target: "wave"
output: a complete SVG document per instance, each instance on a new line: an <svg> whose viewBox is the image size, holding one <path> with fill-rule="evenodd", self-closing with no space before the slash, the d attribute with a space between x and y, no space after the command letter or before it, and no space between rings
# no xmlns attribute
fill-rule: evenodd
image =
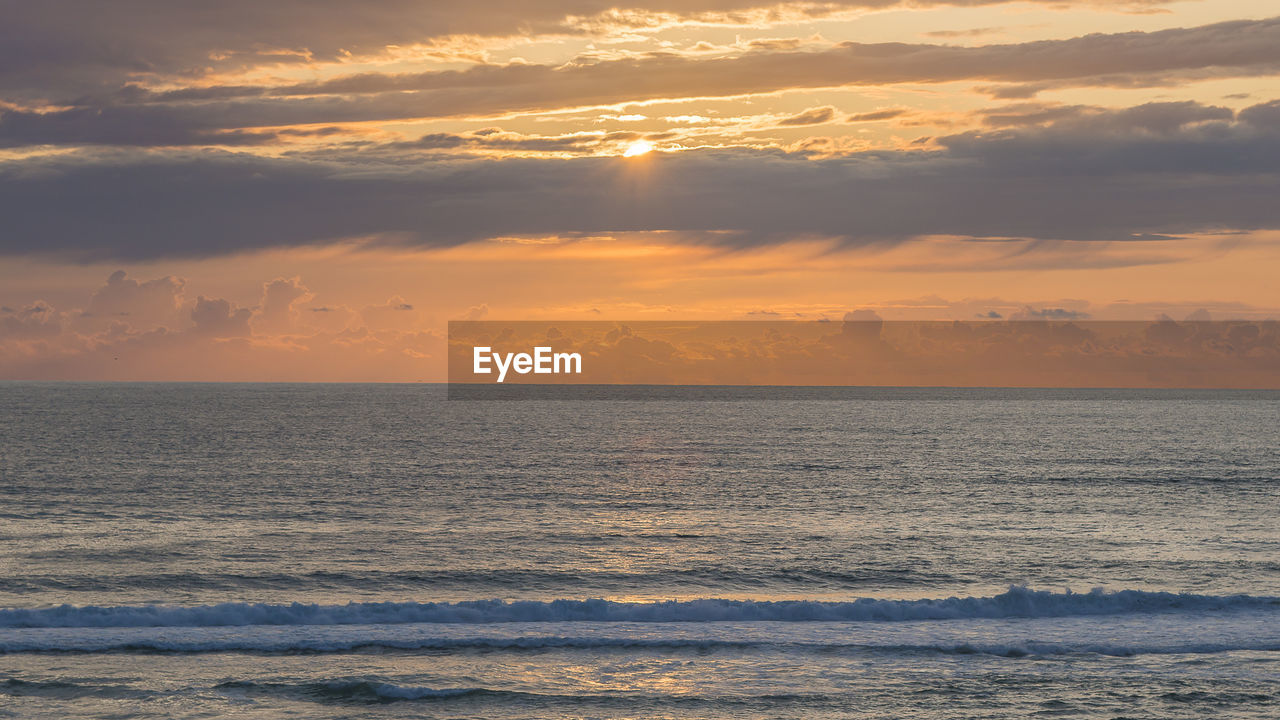
<svg viewBox="0 0 1280 720"><path fill-rule="evenodd" d="M607 650L711 653L719 651L769 650L793 653L854 654L878 653L905 654L987 655L1011 658L1089 654L1121 657L1174 654L1208 654L1239 651L1280 652L1280 639L1236 640L1188 640L1163 644L1155 643L1083 640L1073 641L964 642L880 643L853 642L738 641L717 639L576 637L420 638L401 640L382 638L317 639L296 637L271 639L245 637L213 639L206 638L88 639L42 639L0 643L0 654L35 653L156 653L189 654L230 652L250 654L326 654L358 651L521 652L538 653L557 650Z"/></svg>
<svg viewBox="0 0 1280 720"><path fill-rule="evenodd" d="M570 703L578 707L586 703L612 705L619 704L633 709L637 703L682 705L738 705L760 703L787 703L791 708L797 703L827 702L835 697L825 693L803 694L790 693L706 695L676 693L598 692L574 694L537 692L481 687L439 688L399 685L378 679L353 678L301 683L271 683L247 681L225 682L214 687L214 691L252 695L279 695L307 699L324 703L388 703L402 701L426 701L431 702L474 699L542 704Z"/></svg>
<svg viewBox="0 0 1280 720"><path fill-rule="evenodd" d="M287 636L271 638L255 637L210 638L206 637L88 638L31 638L13 641L0 640L0 654L40 652L101 653L112 652L167 653L195 653L228 652L267 654L294 653L342 653L365 650L394 651L469 651L540 652L550 650L599 650L610 649L641 650L654 649L672 651L689 650L703 652L728 649L776 648L830 650L861 647L849 644L742 641L700 638L634 638L551 636L495 637L424 637L401 639L357 635L349 638L316 638Z"/></svg>
<svg viewBox="0 0 1280 720"><path fill-rule="evenodd" d="M420 686L403 686L385 682L355 679L318 682L300 684L264 683L249 681L233 681L219 684L213 689L221 691L236 691L248 693L287 694L295 693L320 699L386 702L402 700L440 700L492 694L503 695L516 694L482 688L447 688L439 689Z"/></svg>
<svg viewBox="0 0 1280 720"><path fill-rule="evenodd" d="M735 705L747 703L771 702L824 701L833 697L826 694L749 694L709 695L621 692L581 693L551 693L484 687L437 688L412 685L401 685L378 678L353 677L305 682L274 682L242 680L222 682L207 689L211 692L235 696L272 696L330 704L377 704L407 701L436 702L476 699L486 702L515 702L545 704L570 703L579 707L585 703L621 704L631 708L637 702L686 705L691 704ZM52 696L59 699L104 697L150 699L162 694L125 687L63 682L41 682L10 679L0 682L0 694ZM164 693L172 698L191 692L206 692L202 686Z"/></svg>
<svg viewBox="0 0 1280 720"><path fill-rule="evenodd" d="M65 700L91 697L98 698L131 699L150 699L158 696L155 692L122 685L82 684L58 680L48 681L29 681L16 678L7 678L0 682L0 696L6 695L21 697L42 697Z"/></svg>
<svg viewBox="0 0 1280 720"><path fill-rule="evenodd" d="M732 692L711 694L644 692L597 692L563 693L508 689L497 687L434 687L400 684L378 677L351 677L291 682L241 680L224 682L211 686L192 686L161 693L125 686L27 681L12 679L0 682L0 695L45 697L60 700L99 698L123 700L172 700L211 693L232 697L258 698L284 698L328 705L366 705L408 702L425 704L448 703L519 704L524 707L556 705L622 707L632 711L641 703L649 710L663 706L675 708L705 707L728 708L749 706L762 707L782 707L791 712L802 706L832 706L847 709L849 696L839 692L779 693ZM1192 690L1184 692L1166 692L1159 697L1166 702L1220 709L1225 707L1270 704L1280 696L1263 692L1203 691Z"/></svg>
<svg viewBox="0 0 1280 720"><path fill-rule="evenodd" d="M912 600L859 599L843 602L794 600L780 601L751 601L712 599L634 603L599 600L512 601L488 600L447 603L395 602L350 603L345 605L234 603L189 607L158 605L136 606L58 606L49 608L0 610L0 628L184 627L438 623L478 624L521 622L689 622L762 621L808 622L817 621L878 622L968 619L1033 618L1150 613L1205 612L1280 608L1280 597L1238 595L1220 596L1132 590L1108 591L1097 589L1084 593L1040 591L1013 586L1006 592L995 596Z"/></svg>
<svg viewBox="0 0 1280 720"><path fill-rule="evenodd" d="M850 592L869 583L888 587L905 587L952 581L953 576L910 568L838 571L819 567L800 567L759 571L700 568L637 572L610 570L537 571L523 570L472 571L455 570L341 571L328 570L303 573L216 573L194 572L109 575L31 575L0 577L0 592L23 594L75 591L80 593L146 589L162 593L176 588L228 593L267 589L307 592L375 587L387 592L419 592L441 587L478 588L480 593L528 592L542 590L554 591L568 586L585 587L590 592L608 593L650 588L660 583L678 587L725 587L742 590L780 584L795 584ZM645 540L691 537L678 534L659 535L655 533L633 536ZM575 541L598 542L608 536L576 537Z"/></svg>

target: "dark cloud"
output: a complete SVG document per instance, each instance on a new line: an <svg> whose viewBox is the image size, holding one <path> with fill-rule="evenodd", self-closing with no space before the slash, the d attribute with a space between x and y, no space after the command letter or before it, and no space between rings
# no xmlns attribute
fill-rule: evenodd
<svg viewBox="0 0 1280 720"><path fill-rule="evenodd" d="M1239 115L1241 121L1260 129L1276 130L1280 128L1280 100L1274 100L1269 102L1252 106L1241 111Z"/></svg>
<svg viewBox="0 0 1280 720"><path fill-rule="evenodd" d="M1232 120L1237 115L1231 109L1219 106L1208 106L1189 101L1149 103L1125 109L1114 109L1092 106L1029 103L984 109L976 112L985 125L1000 128L1052 125L1054 133L1084 132L1096 135L1133 133L1139 131L1157 135L1175 133L1193 124ZM1249 114L1240 118L1251 125L1250 118L1262 119L1262 124L1277 124L1265 122L1265 106L1249 109Z"/></svg>
<svg viewBox="0 0 1280 720"><path fill-rule="evenodd" d="M0 1L0 92L40 97L88 92L136 74L190 77L267 62L325 61L378 52L390 45L434 44L446 37L463 35L500 37L582 33L601 26L625 27L644 20L624 11L667 13L713 22L716 14L725 14L725 20L740 19L740 11L789 5L815 16L843 9L882 8L905 4L900 0L832 0L822 3L789 3L766 0L631 0L622 4L609 0L491 0L481 3L459 3L442 0L366 0L357 4L289 0L223 0L212 5L162 0L122 0L106 3L95 0L58 0L54 2ZM910 5L994 5L1012 0L917 0ZM1163 0L1135 0L1125 5L1136 7L1162 5ZM1080 0L1079 5L1107 5L1109 0ZM1063 0L1042 0L1060 6Z"/></svg>
<svg viewBox="0 0 1280 720"><path fill-rule="evenodd" d="M429 133L414 141L390 144L389 150L409 148L432 150L469 149L478 150L501 150L535 152L564 152L588 150L598 145L634 141L646 136L642 133L626 131L606 132L584 132L553 136L534 136L505 132L497 128L488 128L471 133L464 134L442 133Z"/></svg>
<svg viewBox="0 0 1280 720"><path fill-rule="evenodd" d="M1126 72L1122 71L1110 72L1083 77L1071 77L1029 82L1006 82L999 84L979 86L976 90L996 99L1030 99L1045 91L1069 89L1083 86L1127 90L1183 86L1192 83L1230 78L1253 78L1276 75L1280 71L1274 61L1248 65L1208 65L1201 67L1190 66L1166 70Z"/></svg>
<svg viewBox="0 0 1280 720"><path fill-rule="evenodd" d="M1280 180L1280 129L1275 102L1253 107L1231 121L1218 107L1166 102L1113 112L1091 111L1061 124L940 137L937 151L875 151L822 159L779 152L733 150L656 154L641 165L619 158L416 161L411 155L338 162L267 158L216 152L89 156L53 156L0 166L0 253L59 254L82 259L206 256L351 239L425 246L444 246L501 236L670 230L689 241L741 246L823 236L851 245L885 243L931 234L1059 240L1125 240L1211 231L1280 228L1280 206L1273 195Z"/></svg>
<svg viewBox="0 0 1280 720"><path fill-rule="evenodd" d="M1091 35L1070 39L975 47L895 43L873 44L846 43L823 51L747 53L738 57L706 59L664 52L641 58L559 66L523 64L478 66L467 70L390 75L370 73L284 87L199 87L158 94L135 89L110 98L85 99L69 108L42 113L9 111L0 116L0 146L43 144L247 144L271 138L247 129L307 124L494 114L619 103L664 97L724 96L802 87L825 87L858 84L933 83L972 79L1019 83L1086 79L1118 73L1138 75L1200 69L1216 75L1280 71L1280 18L1228 22L1188 29Z"/></svg>
<svg viewBox="0 0 1280 720"><path fill-rule="evenodd" d="M1156 183L1143 175L1165 175L1169 177L1202 173L1223 176L1276 173L1280 156L1280 123L1272 122L1265 109L1241 112L1239 121L1233 122L1231 110L1189 102L1155 103L1120 110L1082 109L1049 126L962 133L937 139L953 158L979 160L1021 172L1032 172L1036 168L1053 168L1061 174L1108 176L1127 174L1134 178L1130 191L1156 190ZM1179 234L1177 230L1150 228L1133 231L1155 234ZM1176 188L1168 188L1171 197L1179 192Z"/></svg>
<svg viewBox="0 0 1280 720"><path fill-rule="evenodd" d="M0 109L0 146L55 145L181 146L202 145L257 145L275 141L278 133L200 128L181 113L150 111L144 108L114 107L101 108L85 107L45 113Z"/></svg>

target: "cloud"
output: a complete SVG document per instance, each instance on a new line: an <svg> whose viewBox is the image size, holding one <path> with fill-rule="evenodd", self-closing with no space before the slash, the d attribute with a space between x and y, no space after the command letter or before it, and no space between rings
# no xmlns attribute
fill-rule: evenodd
<svg viewBox="0 0 1280 720"><path fill-rule="evenodd" d="M1227 107L1205 105L1189 101L1176 102L1155 102L1129 108L1118 109L1084 106L1048 105L1033 103L980 110L978 114L986 124L996 126L1023 126L1052 125L1054 133L1090 133L1096 135L1121 135L1137 132L1159 135L1172 135L1191 125L1216 121L1231 121L1237 114ZM1258 127L1280 127L1276 122L1250 107L1249 114L1240 118L1247 124Z"/></svg>
<svg viewBox="0 0 1280 720"><path fill-rule="evenodd" d="M480 305L470 307L463 315L461 319L469 321L480 320L488 314L489 308L487 304L482 304Z"/></svg>
<svg viewBox="0 0 1280 720"><path fill-rule="evenodd" d="M845 43L819 51L750 51L737 56L706 58L663 52L636 58L554 66L522 63L477 65L468 69L394 74L368 73L284 86L255 85L191 87L157 93L133 87L114 94L67 98L59 110L8 109L0 117L0 146L14 147L44 144L113 144L134 145L247 144L270 141L275 135L259 129L308 124L488 115L634 102L658 98L719 97L801 88L981 80L1020 84L1047 82L1089 84L1091 78L1148 76L1194 71L1217 77L1280 72L1280 17L1158 31L1089 35L1070 39L972 47L897 43Z"/></svg>
<svg viewBox="0 0 1280 720"><path fill-rule="evenodd" d="M134 327L145 328L164 326L175 328L189 319L182 314L183 296L186 281L173 275L141 282L128 277L124 270L118 270L111 274L104 285L94 292L87 307L82 314L82 318L91 325L101 326L114 321L122 321Z"/></svg>
<svg viewBox="0 0 1280 720"><path fill-rule="evenodd" d="M1272 101L1256 105L1243 109L1239 114L1239 119L1243 122L1260 129L1275 129L1280 128L1280 100L1272 100Z"/></svg>
<svg viewBox="0 0 1280 720"><path fill-rule="evenodd" d="M1038 308L1025 307L1021 310L1010 316L1010 320L1080 320L1090 318L1089 313L1078 310L1073 310L1059 307L1053 308Z"/></svg>
<svg viewBox="0 0 1280 720"><path fill-rule="evenodd" d="M880 110L850 115L845 121L852 123L867 122L873 122L891 119L902 116L911 112L910 110L903 108L892 108L888 109Z"/></svg>
<svg viewBox="0 0 1280 720"><path fill-rule="evenodd" d="M948 30L930 31L923 34L927 37L950 39L978 37L988 35L1005 33L1008 28L1000 26L994 26L992 27L986 27L956 30Z"/></svg>
<svg viewBox="0 0 1280 720"><path fill-rule="evenodd" d="M49 303L42 301L36 301L19 308L0 308L0 341L19 340L27 340L54 337L62 333L63 323L63 314L55 311Z"/></svg>
<svg viewBox="0 0 1280 720"><path fill-rule="evenodd" d="M0 308L0 379L283 381L316 380L419 380L443 376L443 335L420 324L422 317L398 296L380 307L409 321L396 328L346 327L352 313L344 307L298 308L312 298L301 278L278 278L264 285L263 300L256 312L225 299L200 296L193 302L182 301L182 319L175 328L162 314L139 312L110 317L97 324L84 323L85 313L77 308L59 308L41 300ZM93 296L99 304L122 295L128 307L146 309L171 304L173 297L157 289L182 288L186 281L170 277L135 282L116 271ZM297 319L297 324L285 325L284 319Z"/></svg>
<svg viewBox="0 0 1280 720"><path fill-rule="evenodd" d="M49 144L70 145L169 146L212 145L251 145L268 143L277 139L277 133L198 128L180 114L122 108L82 107L52 112L38 112L0 109L0 147Z"/></svg>
<svg viewBox="0 0 1280 720"><path fill-rule="evenodd" d="M389 144L385 149L394 151L404 149L485 151L490 150L539 153L582 152L619 146L645 137L644 133L625 131L604 132L596 131L577 132L551 136L528 135L504 131L499 128L486 128L475 132L462 134L448 133L429 133L413 141Z"/></svg>
<svg viewBox="0 0 1280 720"><path fill-rule="evenodd" d="M286 333L298 331L300 312L298 306L312 299L314 295L302 284L301 277L290 278L278 278L264 285L262 297L259 307L252 320L255 330L270 333Z"/></svg>
<svg viewBox="0 0 1280 720"><path fill-rule="evenodd" d="M396 329L407 330L423 327L427 320L421 312L403 298L397 295L380 304L373 304L363 307L359 312L359 316L364 327L376 330Z"/></svg>
<svg viewBox="0 0 1280 720"><path fill-rule="evenodd" d="M833 0L821 3L756 0L633 0L621 4L608 0L495 0L484 3L424 3L417 0L366 0L357 6L284 0L264 4L253 0L221 0L215 10L206 6L155 0L133 0L122 6L86 0L64 0L58 3L6 2L4 23L0 25L0 91L39 98L54 93L72 96L140 75L188 78L260 65L329 63L386 53L389 47L423 46L429 51L447 51L450 39L474 45L477 38L534 38L547 35L604 34L652 29L681 22L737 24L779 22L852 10L931 5L1001 5L1012 0ZM1162 0L1134 0L1121 7L1149 7L1162 4ZM1092 0L1075 4L1114 7L1112 0ZM1062 0L1043 0L1048 5L1063 6Z"/></svg>
<svg viewBox="0 0 1280 720"><path fill-rule="evenodd" d="M1200 82L1227 79L1244 79L1275 76L1278 69L1273 61L1258 64L1235 66L1219 66L1211 64L1201 67L1184 67L1165 70L1121 72L1110 72L1084 77L1072 77L1026 82L1007 82L999 84L979 86L973 89L997 99L1030 99L1043 92L1084 87L1126 90L1181 87Z"/></svg>
<svg viewBox="0 0 1280 720"><path fill-rule="evenodd" d="M804 126L821 124L829 122L834 118L836 112L834 107L828 106L818 107L808 109L796 115L782 119L776 123L780 126Z"/></svg>
<svg viewBox="0 0 1280 720"><path fill-rule="evenodd" d="M1231 119L1229 110L1190 103L1160 103L1124 109L1080 111L1047 126L1008 127L936 138L936 151L870 151L817 159L798 153L736 149L657 154L640 167L621 158L454 160L364 157L326 161L209 152L152 154L141 158L97 155L49 156L0 166L1 253L61 255L81 260L213 256L271 248L356 240L421 247L441 247L500 237L671 231L673 240L736 247L827 237L849 246L885 244L924 235L1088 241L1168 238L1202 231L1280 229L1280 211L1272 190L1280 180L1280 131L1275 102L1256 106Z"/></svg>
<svg viewBox="0 0 1280 720"><path fill-rule="evenodd" d="M419 314L422 303L395 296L362 309L372 317L345 322L351 312L346 307L305 301L307 282L287 276L263 284L265 300L254 313L228 299L201 296L183 304L185 320L181 328L142 324L136 315L114 319L102 328L87 330L73 322L80 310L43 301L13 302L0 310L0 379L297 381L441 380L444 374L443 334ZM1203 322L1208 307L1218 317L1263 317L1274 311L1230 303L1180 302L1102 306L1071 298L1011 299L980 297L952 300L929 295L868 305L847 314L838 306L824 306L822 315L832 319L819 334L835 336L824 346L847 358L862 343L884 340L909 353L923 353L947 366L954 348L966 352L984 372L994 372L991 362L1018 364L1016 358L1044 359L1038 353L1060 341L1077 343L1078 330L1058 338L1038 336L1034 322L1013 323L1027 328L1000 329L1011 323L992 323L981 331L1001 347L986 347L992 357L973 357L976 335L949 330L950 323L879 322L879 318L970 318L990 312L1008 317L1021 311L1026 320L1074 321L1080 318L1151 317L1161 313ZM655 336L649 330L658 325L678 334L689 324L664 322L622 327L613 322L596 324L612 331L601 350L622 363L635 358L672 367L693 359L711 382L748 369L753 358L787 356L804 365L805 348L788 339L790 325L774 323L708 323L732 330L719 339L703 335L696 344ZM1149 339L1160 344L1164 356L1191 356L1205 350L1248 357L1275 377L1276 323L1231 321L1211 332L1166 322L1152 328ZM262 308L269 304L301 311L298 325L273 331L264 324ZM583 339L572 324L546 324L538 336L578 344ZM936 330L915 340L896 331L909 325ZM752 317L792 317L791 307L776 306ZM783 331L753 338L740 330L747 325L755 331L779 326ZM486 304L467 309L465 316L476 320L489 313ZM1144 323L1092 323L1092 326L1142 328ZM799 365L776 366L794 382ZM166 285L171 278L138 281L138 286ZM891 362L883 370L913 372ZM1033 340L1031 350L1022 347L1023 340ZM1065 365L1054 365L1050 374L1061 371Z"/></svg>
<svg viewBox="0 0 1280 720"><path fill-rule="evenodd" d="M190 316L194 324L194 332L203 335L222 338L247 336L251 334L249 320L253 312L246 308L236 308L226 299L212 299L200 296Z"/></svg>

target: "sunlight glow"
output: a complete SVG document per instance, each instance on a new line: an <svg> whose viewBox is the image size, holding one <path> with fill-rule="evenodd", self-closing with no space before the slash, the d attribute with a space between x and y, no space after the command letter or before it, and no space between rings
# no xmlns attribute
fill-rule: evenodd
<svg viewBox="0 0 1280 720"><path fill-rule="evenodd" d="M624 152L624 157L633 157L646 154L655 149L654 145L648 141L638 140L630 144Z"/></svg>

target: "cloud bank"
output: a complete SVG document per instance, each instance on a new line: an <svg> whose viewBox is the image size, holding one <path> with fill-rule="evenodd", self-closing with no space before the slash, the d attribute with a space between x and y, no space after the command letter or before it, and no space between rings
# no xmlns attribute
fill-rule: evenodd
<svg viewBox="0 0 1280 720"><path fill-rule="evenodd" d="M804 154L741 149L663 154L635 162L620 158L470 160L369 156L334 160L280 159L214 152L129 156L52 157L0 167L0 212L5 224L0 251L7 254L59 254L84 260L198 257L347 240L433 248L507 236L564 236L635 231L669 231L688 242L740 247L822 237L844 245L870 245L929 235L1083 241L1173 238L1183 233L1280 229L1280 207L1273 198L1280 183L1280 104L1271 101L1239 112L1195 103L1160 103L1122 110L1071 108L1049 125L1003 119L995 128L935 138L933 150L871 151L818 159Z"/></svg>
<svg viewBox="0 0 1280 720"><path fill-rule="evenodd" d="M484 116L676 98L723 97L810 88L974 81L1012 83L1012 88L996 88L993 92L1025 97L1053 84L1133 84L1170 82L1187 77L1236 77L1280 72L1280 17L1159 31L1088 35L1070 39L972 47L895 43L845 43L820 51L754 51L731 57L704 58L663 51L621 60L550 65L518 63L416 73L367 73L292 85L199 86L157 92L129 86L110 94L63 100L58 108L0 109L0 146L105 144L130 146L251 145L277 141L279 134L261 129L324 123L351 123L462 116Z"/></svg>

